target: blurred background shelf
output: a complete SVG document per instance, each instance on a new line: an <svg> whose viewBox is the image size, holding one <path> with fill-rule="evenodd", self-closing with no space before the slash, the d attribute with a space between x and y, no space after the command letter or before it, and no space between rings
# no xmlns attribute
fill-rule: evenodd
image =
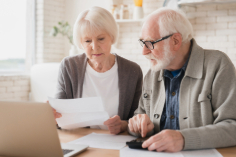
<svg viewBox="0 0 236 157"><path fill-rule="evenodd" d="M197 5L212 4L225 4L232 3L236 3L236 0L193 0L195 1L191 0L187 0L189 1L184 0L183 1L179 1L178 4L178 5L183 6L193 6Z"/></svg>
<svg viewBox="0 0 236 157"><path fill-rule="evenodd" d="M119 24L120 23L139 23L143 22L143 19L136 20L130 19L126 19L120 20L121 19L115 21Z"/></svg>

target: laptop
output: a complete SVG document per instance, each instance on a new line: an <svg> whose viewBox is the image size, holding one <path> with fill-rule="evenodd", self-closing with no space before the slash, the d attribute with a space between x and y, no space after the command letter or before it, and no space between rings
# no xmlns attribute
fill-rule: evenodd
<svg viewBox="0 0 236 157"><path fill-rule="evenodd" d="M52 110L49 104L45 103L25 102L18 102L0 101L0 156L7 156L42 157L69 157L79 153L87 149L88 147L87 145L67 144L60 144L58 135L56 127L56 124Z"/></svg>

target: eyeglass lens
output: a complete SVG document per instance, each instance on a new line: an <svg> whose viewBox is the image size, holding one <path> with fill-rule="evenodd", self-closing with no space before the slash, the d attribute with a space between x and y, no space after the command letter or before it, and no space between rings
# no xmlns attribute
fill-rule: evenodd
<svg viewBox="0 0 236 157"><path fill-rule="evenodd" d="M145 44L147 48L151 50L153 49L153 46L151 42L150 41L146 41L144 42L140 40L139 41L140 45L143 47Z"/></svg>
<svg viewBox="0 0 236 157"><path fill-rule="evenodd" d="M153 45L152 44L150 41L145 41L145 45L146 45L148 49L152 50L153 49Z"/></svg>

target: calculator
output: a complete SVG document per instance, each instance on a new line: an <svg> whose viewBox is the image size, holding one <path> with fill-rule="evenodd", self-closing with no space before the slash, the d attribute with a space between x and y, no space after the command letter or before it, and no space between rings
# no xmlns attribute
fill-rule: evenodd
<svg viewBox="0 0 236 157"><path fill-rule="evenodd" d="M128 148L135 149L148 149L146 148L142 148L142 145L145 140L147 140L147 138L140 138L136 139L125 143L130 147Z"/></svg>

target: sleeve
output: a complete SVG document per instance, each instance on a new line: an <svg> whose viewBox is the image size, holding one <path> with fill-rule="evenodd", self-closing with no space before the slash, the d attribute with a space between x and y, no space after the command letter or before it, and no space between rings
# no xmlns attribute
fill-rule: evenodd
<svg viewBox="0 0 236 157"><path fill-rule="evenodd" d="M61 62L58 75L57 86L56 91L55 98L60 99L66 99L68 98L67 93L66 87L69 87L66 85L70 83L70 82L68 73L66 69L65 60L65 59Z"/></svg>
<svg viewBox="0 0 236 157"><path fill-rule="evenodd" d="M143 88L145 87L141 87L141 91L140 94L141 96L139 100L138 108L135 110L134 115L135 116L138 114L147 114L145 110L143 101L142 97L143 93ZM129 126L127 129L129 134L137 137L141 137L141 134L132 132L129 130ZM152 131L148 132L146 136L148 137L154 134L154 128Z"/></svg>
<svg viewBox="0 0 236 157"><path fill-rule="evenodd" d="M133 117L134 113L138 106L140 97L142 92L143 76L143 74L141 69L139 66L139 72L138 79L135 91L134 97L130 111L128 117L128 119Z"/></svg>
<svg viewBox="0 0 236 157"><path fill-rule="evenodd" d="M227 147L231 146L236 145L236 87L236 72L234 67L231 62L226 65L217 72L215 76L214 80L212 84L212 97L211 101L214 120L212 125L202 126L203 127L185 129L180 131L185 139L185 143L184 150L193 149L217 148L222 147Z"/></svg>

